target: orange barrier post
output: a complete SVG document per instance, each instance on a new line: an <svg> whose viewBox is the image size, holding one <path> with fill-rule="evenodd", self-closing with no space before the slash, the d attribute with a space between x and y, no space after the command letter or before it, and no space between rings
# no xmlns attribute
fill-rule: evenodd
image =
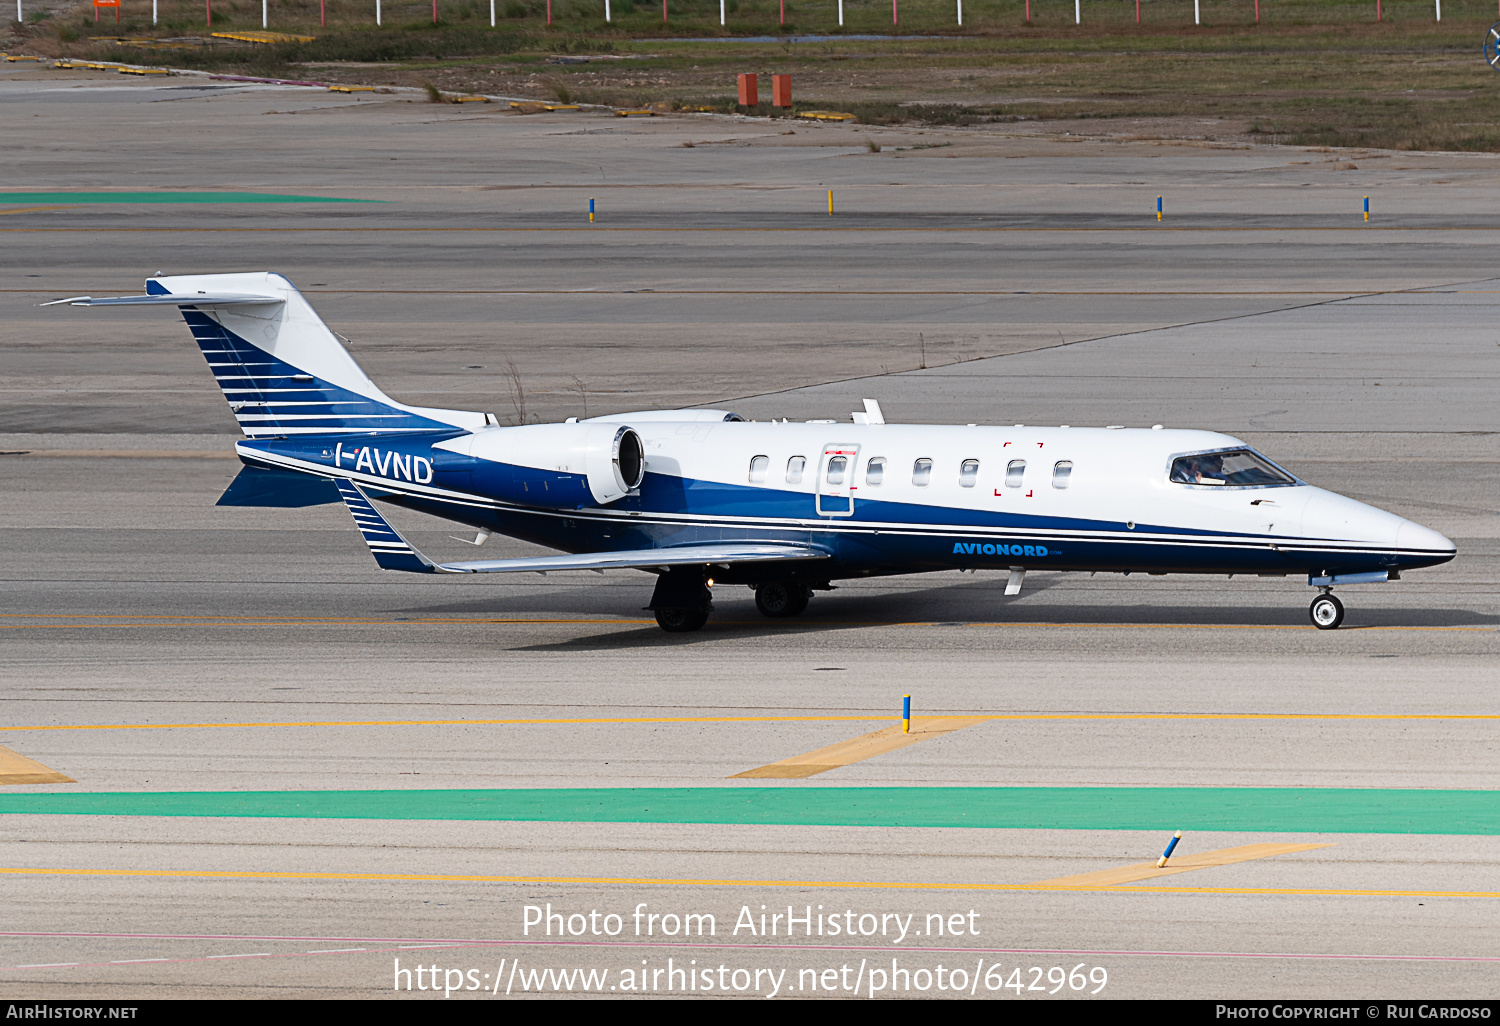
<svg viewBox="0 0 1500 1026"><path fill-rule="evenodd" d="M758 78L755 73L738 74L738 105L753 107L758 105Z"/></svg>
<svg viewBox="0 0 1500 1026"><path fill-rule="evenodd" d="M773 95L772 104L773 108L792 108L791 87L791 74L772 74Z"/></svg>

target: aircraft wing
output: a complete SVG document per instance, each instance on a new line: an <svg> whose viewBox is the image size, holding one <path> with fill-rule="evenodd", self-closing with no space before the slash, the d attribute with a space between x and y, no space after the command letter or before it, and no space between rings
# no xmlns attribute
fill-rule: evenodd
<svg viewBox="0 0 1500 1026"><path fill-rule="evenodd" d="M545 572L570 570L649 569L681 565L722 565L734 563L827 559L830 555L822 550L794 543L752 542L726 542L663 548L577 554L562 553L537 557L469 561L436 564L413 547L375 508L364 491L351 480L340 478L334 482L378 564L385 569L425 573L486 573Z"/></svg>
<svg viewBox="0 0 1500 1026"><path fill-rule="evenodd" d="M731 542L649 549L460 562L436 565L437 571L457 573L510 572L541 572L571 570L599 570L629 568L651 569L680 565L723 565L733 563L828 559L828 553L807 546L785 543Z"/></svg>

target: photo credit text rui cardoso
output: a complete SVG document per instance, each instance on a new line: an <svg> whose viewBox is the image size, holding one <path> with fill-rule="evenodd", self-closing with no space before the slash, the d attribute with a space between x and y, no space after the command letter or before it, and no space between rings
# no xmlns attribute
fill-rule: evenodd
<svg viewBox="0 0 1500 1026"><path fill-rule="evenodd" d="M506 949L533 943L544 950L515 957L509 954L482 968L395 960L393 986L398 992L497 996L548 993L742 994L769 997L791 994L878 996L885 993L999 996L1007 992L1100 993L1108 980L1107 970L1098 966L1028 966L991 960L991 953L976 949L972 956L959 949L931 950L930 944L959 944L981 936L981 913L976 910L898 913L805 906L742 905L737 915L654 911L646 902L625 913L555 911L551 904L522 906L521 940L502 943ZM908 943L922 937L924 949L899 958L869 957L872 945ZM766 941L789 941L777 955L791 957L797 965L765 967ZM675 949L664 957L642 951L656 944ZM742 957L731 952L736 941L746 945ZM692 950L695 942L718 951ZM544 949L558 944L555 955ZM762 965L742 964L752 958Z"/></svg>

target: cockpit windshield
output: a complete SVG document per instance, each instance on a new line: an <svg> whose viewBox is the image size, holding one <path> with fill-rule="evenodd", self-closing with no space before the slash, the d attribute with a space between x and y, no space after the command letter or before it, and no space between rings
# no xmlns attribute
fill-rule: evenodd
<svg viewBox="0 0 1500 1026"><path fill-rule="evenodd" d="M1241 449L1185 456L1177 459L1172 464L1170 480L1175 483L1212 486L1282 486L1295 484L1296 480L1254 452L1246 449Z"/></svg>

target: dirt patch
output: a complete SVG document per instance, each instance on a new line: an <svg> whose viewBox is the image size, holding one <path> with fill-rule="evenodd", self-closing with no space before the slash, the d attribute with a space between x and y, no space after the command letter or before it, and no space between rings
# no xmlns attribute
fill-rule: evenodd
<svg viewBox="0 0 1500 1026"><path fill-rule="evenodd" d="M492 30L482 21L424 27L418 21L376 31L349 22L323 29L313 44L159 52L79 37L77 10L22 29L27 50L48 55L106 57L375 86L434 87L446 94L473 94L659 110L735 112L735 75L755 71L767 96L772 72L792 75L795 106L851 112L864 125L1007 126L1053 134L1418 150L1500 151L1500 124L1494 117L1494 73L1477 52L1488 22L1451 18L1437 25L1393 4L1386 23L1330 23L1316 7L1304 10L1294 4L1263 25L1135 26L1105 7L1088 32L1039 23L1023 31L1005 22L1003 6L975 8L980 25L969 38L827 39L807 43L633 39L621 28L548 29L519 14ZM1159 3L1149 8L1153 21L1172 13ZM753 112L768 117L786 115L763 104ZM914 18L936 16L914 0ZM574 15L558 0L560 24ZM294 3L277 16L288 19L299 9Z"/></svg>

